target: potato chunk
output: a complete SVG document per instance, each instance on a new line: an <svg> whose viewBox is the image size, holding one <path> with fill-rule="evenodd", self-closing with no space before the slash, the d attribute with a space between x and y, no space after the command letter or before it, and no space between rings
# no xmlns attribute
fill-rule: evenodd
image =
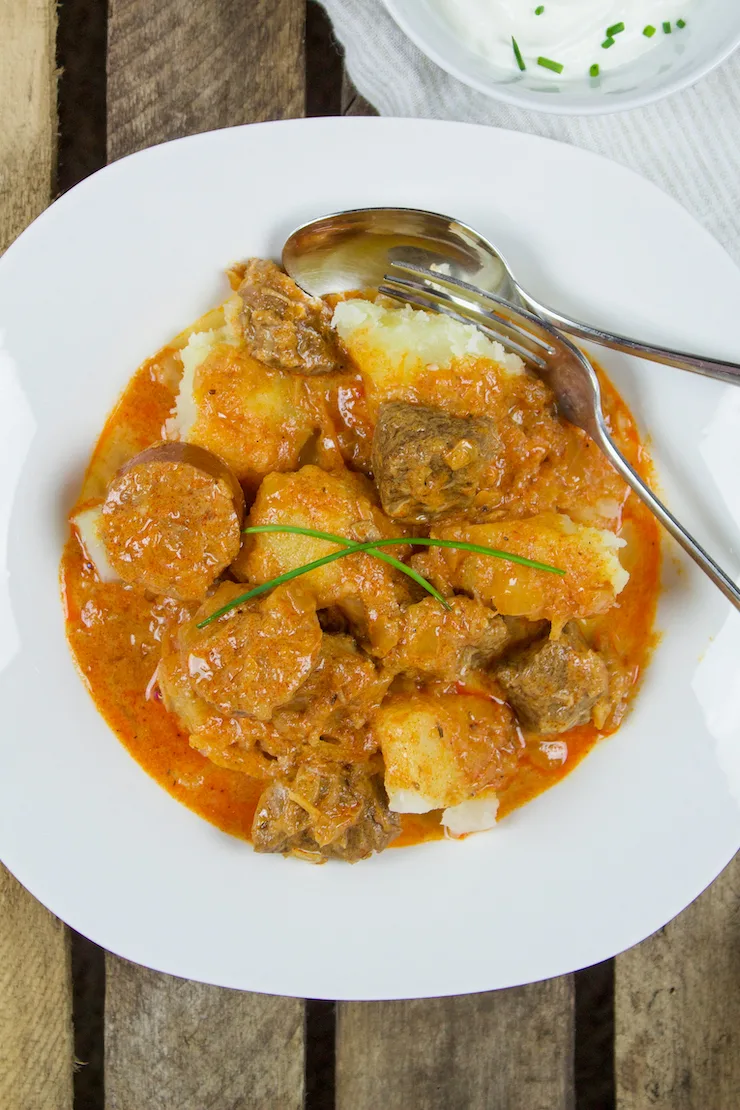
<svg viewBox="0 0 740 1110"><path fill-rule="evenodd" d="M243 348L222 341L211 346L197 333L182 352L184 367L174 415L167 425L167 437L199 445L212 451L226 461L246 488L255 489L266 473L296 468L301 452L321 422L299 377L266 367Z"/></svg>
<svg viewBox="0 0 740 1110"><path fill-rule="evenodd" d="M564 576L525 567L499 558L452 549L432 549L429 554L417 558L413 564L443 588L459 590L471 594L505 615L551 620L555 636L569 619L593 616L608 610L628 581L628 574L620 564L617 553L623 542L612 533L577 524L563 514L543 513L523 520L505 520L483 525L458 525L440 526L431 533L436 537L451 540L457 539L517 554L565 570Z"/></svg>
<svg viewBox="0 0 740 1110"><path fill-rule="evenodd" d="M374 720L374 730L385 759L385 783L391 809L397 812L419 813L456 806L477 796L501 788L516 769L523 746L510 707L486 697L422 693L392 695L386 699Z"/></svg>
<svg viewBox="0 0 740 1110"><path fill-rule="evenodd" d="M403 530L384 516L371 483L362 476L345 471L329 473L315 466L306 466L296 473L269 475L261 485L248 519L248 525L279 524L307 527L346 537L350 541L362 542L382 537L403 536ZM319 610L335 605L346 616L359 638L368 643L374 654L383 655L397 643L401 621L401 603L409 598L404 576L372 555L357 553L308 573L300 579L314 597ZM305 536L278 534L246 535L242 550L232 569L239 578L257 585L339 549L335 544ZM403 544L392 549L398 559L409 552Z"/></svg>

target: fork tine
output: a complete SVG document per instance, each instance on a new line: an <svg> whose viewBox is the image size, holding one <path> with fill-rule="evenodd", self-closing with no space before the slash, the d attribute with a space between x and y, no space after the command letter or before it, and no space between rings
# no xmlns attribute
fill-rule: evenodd
<svg viewBox="0 0 740 1110"><path fill-rule="evenodd" d="M391 262L385 280L405 281L416 287L421 283L438 295L445 295L461 306L494 318L521 337L543 349L549 356L555 352L553 346L519 323L512 320L508 314L512 310L525 321L531 321L537 326L541 326L541 321L507 302L504 298L480 289L452 276L429 270L415 264L397 260ZM508 311L504 317L496 310L502 308Z"/></svg>
<svg viewBox="0 0 740 1110"><path fill-rule="evenodd" d="M523 346L509 335L494 328L484 314L467 306L453 306L454 302L445 299L434 291L409 283L402 282L398 279L392 279L378 288L380 293L413 305L421 309L434 311L468 325L472 324L485 334L522 358L524 362L535 366L539 371L546 368L546 362L531 350Z"/></svg>

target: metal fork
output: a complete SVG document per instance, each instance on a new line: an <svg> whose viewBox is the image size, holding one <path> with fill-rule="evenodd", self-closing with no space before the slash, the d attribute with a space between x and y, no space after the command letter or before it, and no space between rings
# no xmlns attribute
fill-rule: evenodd
<svg viewBox="0 0 740 1110"><path fill-rule="evenodd" d="M485 334L522 358L524 364L551 387L563 416L590 436L624 480L648 507L665 528L735 607L740 611L740 588L661 502L620 452L608 432L602 408L600 387L595 371L584 354L552 326L532 314L514 307L501 298L455 278L408 263L397 262L392 265L379 290L383 294L422 309L436 311L466 324L473 324Z"/></svg>

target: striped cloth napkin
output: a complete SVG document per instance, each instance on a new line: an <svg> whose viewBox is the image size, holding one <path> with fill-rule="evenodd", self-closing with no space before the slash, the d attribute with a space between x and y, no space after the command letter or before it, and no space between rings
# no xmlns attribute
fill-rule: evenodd
<svg viewBox="0 0 740 1110"><path fill-rule="evenodd" d="M345 51L348 72L359 92L384 115L462 120L529 132L574 144L616 160L647 177L683 204L724 246L736 262L740 263L740 51L692 88L645 108L599 117L573 117L550 115L518 109L488 98L456 80L423 55L395 24L381 0L321 0L332 20L337 38Z"/></svg>

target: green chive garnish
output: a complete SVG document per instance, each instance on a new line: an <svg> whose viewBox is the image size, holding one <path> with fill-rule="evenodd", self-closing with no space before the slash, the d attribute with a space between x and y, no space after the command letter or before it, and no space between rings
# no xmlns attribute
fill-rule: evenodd
<svg viewBox="0 0 740 1110"><path fill-rule="evenodd" d="M643 31L643 35L648 38L653 37L656 33L656 27L652 25L647 25Z"/></svg>
<svg viewBox="0 0 740 1110"><path fill-rule="evenodd" d="M526 71L526 66L516 39L512 37L512 44L515 57L519 69L522 71Z"/></svg>
<svg viewBox="0 0 740 1110"><path fill-rule="evenodd" d="M331 541L346 544L343 550L338 551L282 574L263 584L257 586L215 611L197 625L200 630L247 601L295 578L351 554L366 552L381 558L384 554L375 549L381 546L410 544L416 546L441 547L488 555L531 568L563 576L566 572L561 569L520 556L480 545L465 542L422 537L402 537L384 538L363 543L353 543L346 538L295 526L263 525L246 528L244 532L250 534L273 532L304 534L320 538L332 537ZM421 575L417 575L423 585L445 608L449 608L448 602ZM417 572L399 562L405 573L416 576Z"/></svg>
<svg viewBox="0 0 740 1110"><path fill-rule="evenodd" d="M662 25L663 30L665 34L670 34L672 31L671 23L668 21L664 21Z"/></svg>
<svg viewBox="0 0 740 1110"><path fill-rule="evenodd" d="M243 528L243 534L254 534L277 533L303 535L341 545L346 548L356 547L356 542L338 535L300 526L286 525L263 525ZM388 554L377 550L373 550L369 553L410 577L446 607L448 607L444 597L420 574L399 560Z"/></svg>
<svg viewBox="0 0 740 1110"><path fill-rule="evenodd" d="M615 42L615 38L607 38L601 45L603 49L607 49L613 46Z"/></svg>
<svg viewBox="0 0 740 1110"><path fill-rule="evenodd" d="M612 37L624 31L625 30L625 26L624 22L618 22L607 29L606 33L607 37Z"/></svg>
<svg viewBox="0 0 740 1110"><path fill-rule="evenodd" d="M684 29L687 25L685 20L684 19L681 19L677 20L676 26L680 29Z"/></svg>
<svg viewBox="0 0 740 1110"><path fill-rule="evenodd" d="M545 11L544 5L539 5L535 10L534 15L538 16L544 13L544 9Z"/></svg>
<svg viewBox="0 0 740 1110"><path fill-rule="evenodd" d="M537 59L537 63L540 67L545 68L551 71L559 74L563 72L564 66L565 65L541 56Z"/></svg>
<svg viewBox="0 0 740 1110"><path fill-rule="evenodd" d="M594 78L598 77L600 72L600 66L597 64L593 64L590 68L589 72L591 77Z"/></svg>

